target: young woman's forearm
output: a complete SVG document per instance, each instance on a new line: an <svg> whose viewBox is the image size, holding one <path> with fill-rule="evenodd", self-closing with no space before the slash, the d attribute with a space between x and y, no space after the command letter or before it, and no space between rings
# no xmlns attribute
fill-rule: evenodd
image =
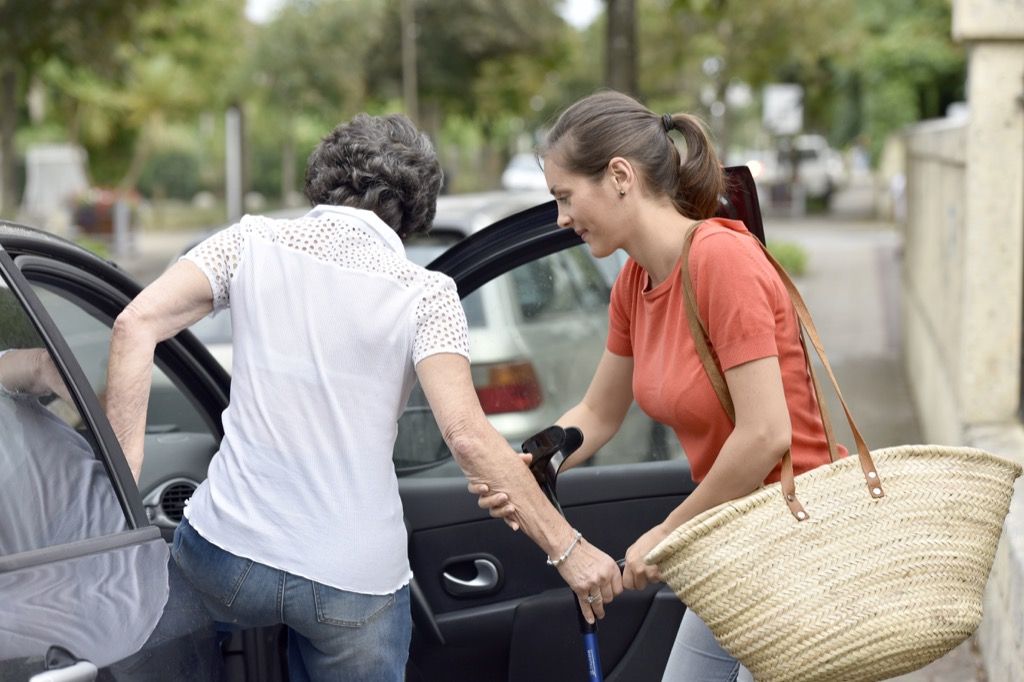
<svg viewBox="0 0 1024 682"><path fill-rule="evenodd" d="M662 525L670 531L701 513L723 503L746 495L757 489L783 456L788 445L788 439L763 435L747 433L737 429L730 435L708 473L693 492L667 516Z"/></svg>

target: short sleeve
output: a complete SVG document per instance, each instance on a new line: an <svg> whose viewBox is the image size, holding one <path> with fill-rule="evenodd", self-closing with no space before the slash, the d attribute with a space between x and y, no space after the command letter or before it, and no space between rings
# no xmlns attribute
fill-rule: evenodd
<svg viewBox="0 0 1024 682"><path fill-rule="evenodd" d="M428 285L416 309L416 326L413 350L413 364L417 363L431 355L443 353L455 353L469 358L468 326L464 310L461 304L454 281L446 277L432 280Z"/></svg>
<svg viewBox="0 0 1024 682"><path fill-rule="evenodd" d="M239 264L244 240L243 227L240 223L224 229L205 239L182 256L179 260L188 260L200 268L209 281L213 294L213 306L215 312L230 306L230 284Z"/></svg>
<svg viewBox="0 0 1024 682"><path fill-rule="evenodd" d="M629 260L617 276L612 288L609 306L609 323L606 347L609 351L619 356L632 357L633 351L630 331L631 325L632 298L635 294L635 288L629 284L635 281L635 264Z"/></svg>
<svg viewBox="0 0 1024 682"><path fill-rule="evenodd" d="M706 323L710 339L723 371L753 360L778 355L776 339L776 309L779 303L777 274L750 236L729 232L713 232L694 242L689 259L700 316Z"/></svg>

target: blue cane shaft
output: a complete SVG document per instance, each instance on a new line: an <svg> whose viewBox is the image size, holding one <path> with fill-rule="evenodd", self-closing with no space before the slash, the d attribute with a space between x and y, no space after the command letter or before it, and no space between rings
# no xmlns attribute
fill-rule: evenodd
<svg viewBox="0 0 1024 682"><path fill-rule="evenodd" d="M601 665L597 637L596 633L584 633L583 639L588 671L588 682L603 682L603 674L601 669Z"/></svg>

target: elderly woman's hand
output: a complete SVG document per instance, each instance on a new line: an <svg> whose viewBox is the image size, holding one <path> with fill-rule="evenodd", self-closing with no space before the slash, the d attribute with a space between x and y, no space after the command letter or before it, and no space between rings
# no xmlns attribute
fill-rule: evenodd
<svg viewBox="0 0 1024 682"><path fill-rule="evenodd" d="M605 608L618 595L623 591L622 577L617 564L611 557L599 549L591 545L582 536L577 545L557 568L560 574L576 595L582 612L588 623L593 623L595 618L600 619L606 615Z"/></svg>
<svg viewBox="0 0 1024 682"><path fill-rule="evenodd" d="M43 396L55 394L73 406L69 391L47 350L43 348L33 348L31 349L12 349L0 356L0 384L10 392L30 394L36 396Z"/></svg>

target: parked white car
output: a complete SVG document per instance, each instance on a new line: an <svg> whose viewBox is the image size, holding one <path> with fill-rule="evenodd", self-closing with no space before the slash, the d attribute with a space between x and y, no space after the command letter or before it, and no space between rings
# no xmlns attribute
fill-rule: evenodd
<svg viewBox="0 0 1024 682"><path fill-rule="evenodd" d="M531 153L516 153L510 160L503 172L501 178L501 184L504 189L511 190L548 190L541 164L537 156Z"/></svg>
<svg viewBox="0 0 1024 682"><path fill-rule="evenodd" d="M828 199L834 191L844 185L846 181L845 167L841 154L830 146L824 136L815 134L797 135L793 140L791 150L779 149L778 170L784 180L792 177L792 161L794 157L797 162L796 181L802 186L807 197L817 199Z"/></svg>
<svg viewBox="0 0 1024 682"><path fill-rule="evenodd" d="M608 307L611 285L627 256L621 251L604 259L594 259L585 244L529 262L493 280L462 299L469 327L472 377L482 406L494 427L516 447L526 438L548 426L584 395L604 348L608 325ZM512 214L551 201L548 192L492 192L440 196L431 233L405 240L407 258L424 267L457 242ZM396 462L409 468L419 461L434 463L442 460L435 452L445 447L421 390L415 389L400 423L395 452ZM665 426L654 423L634 404L614 444L630 443L629 450L648 449L652 460L682 454L678 442ZM231 361L230 315L226 313L199 321L192 330L229 372ZM302 215L303 209L280 216ZM451 458L443 460L456 472Z"/></svg>

